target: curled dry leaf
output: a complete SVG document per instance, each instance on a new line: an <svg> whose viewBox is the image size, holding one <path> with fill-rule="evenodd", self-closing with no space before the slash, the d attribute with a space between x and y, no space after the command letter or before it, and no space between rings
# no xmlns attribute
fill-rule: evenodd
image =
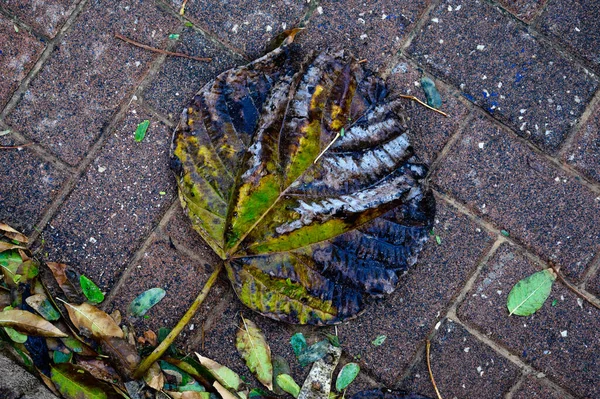
<svg viewBox="0 0 600 399"><path fill-rule="evenodd" d="M5 327L10 327L21 333L35 336L54 337L67 337L67 334L61 331L45 319L30 312L16 309L0 311L0 326Z"/></svg>
<svg viewBox="0 0 600 399"><path fill-rule="evenodd" d="M257 378L260 382L270 390L273 390L273 368L271 358L271 350L262 332L255 323L248 319L245 319L242 315L240 327L237 332L236 347L246 363L249 369Z"/></svg>
<svg viewBox="0 0 600 399"><path fill-rule="evenodd" d="M0 222L0 232L4 235L10 239L15 240L21 243L27 244L28 243L28 239L26 236L4 223Z"/></svg>
<svg viewBox="0 0 600 399"><path fill-rule="evenodd" d="M79 280L79 276L76 276L76 272L70 269L68 265L54 262L47 262L46 265L48 266L52 273L59 286L69 301L75 302L80 300L80 291L74 283L67 275L72 275L73 279Z"/></svg>
<svg viewBox="0 0 600 399"><path fill-rule="evenodd" d="M68 312L71 320L75 326L79 329L82 334L92 336L99 339L114 337L123 338L124 336L123 332L121 329L109 315L96 307L87 303L84 303L80 305L74 305L63 301Z"/></svg>
<svg viewBox="0 0 600 399"><path fill-rule="evenodd" d="M403 120L400 100L390 102L384 82L367 70L347 53L323 53L303 61L288 37L280 47L247 65L226 71L204 86L184 111L174 135L172 166L176 172L181 202L194 228L223 260L235 292L245 305L269 317L293 323L334 324L355 316L364 308L368 298L381 297L393 291L400 275L413 265L433 223L435 205L433 195L423 186L427 170L414 155Z"/></svg>

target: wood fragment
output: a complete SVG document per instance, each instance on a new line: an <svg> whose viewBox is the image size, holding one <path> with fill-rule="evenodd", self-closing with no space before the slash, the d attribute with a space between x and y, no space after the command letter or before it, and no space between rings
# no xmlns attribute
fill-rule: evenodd
<svg viewBox="0 0 600 399"><path fill-rule="evenodd" d="M3 150L12 149L21 149L21 148L30 146L34 144L32 141L31 143L21 144L22 145L6 146L0 146L0 149L5 149Z"/></svg>
<svg viewBox="0 0 600 399"><path fill-rule="evenodd" d="M183 16L185 12L185 8L188 0L184 0L180 9L179 15Z"/></svg>
<svg viewBox="0 0 600 399"><path fill-rule="evenodd" d="M120 34L115 33L115 37L125 42L138 47L151 51L167 55L191 59L199 61L208 62L212 61L212 58L207 58L192 56L187 54L169 51L160 49L143 44L128 38Z"/></svg>
<svg viewBox="0 0 600 399"><path fill-rule="evenodd" d="M563 284L578 296L596 308L600 309L600 305L598 304L591 298L585 293L580 290L565 279L560 271L560 267L556 266L555 264L551 263L550 265L552 270Z"/></svg>
<svg viewBox="0 0 600 399"><path fill-rule="evenodd" d="M431 381L437 395L438 399L442 399L441 395L438 389L432 372L430 358L430 346L431 344L429 339L427 339L426 342L426 353L428 370L430 378Z"/></svg>
<svg viewBox="0 0 600 399"><path fill-rule="evenodd" d="M409 99L415 101L423 106L440 114L446 117L448 117L448 115L444 112L432 107L425 103L421 101L421 100L414 96L406 95L399 95L399 97Z"/></svg>

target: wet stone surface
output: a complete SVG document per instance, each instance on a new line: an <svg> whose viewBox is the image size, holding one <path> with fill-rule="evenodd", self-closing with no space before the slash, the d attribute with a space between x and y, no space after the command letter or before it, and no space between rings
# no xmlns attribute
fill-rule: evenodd
<svg viewBox="0 0 600 399"><path fill-rule="evenodd" d="M54 164L42 159L31 149L25 146L21 149L10 149L0 150L0 163L3 167L0 176L0 220L27 234L32 233L36 224L40 219L50 204L56 197L61 186L69 174L61 170ZM0 146L15 146L26 144L15 140L9 135L0 136ZM0 125L0 131L4 126Z"/></svg>
<svg viewBox="0 0 600 399"><path fill-rule="evenodd" d="M17 0L3 0L2 4L8 8L16 15L39 32L51 38L55 36L71 14L75 9L77 2L76 0L49 0L39 1Z"/></svg>
<svg viewBox="0 0 600 399"><path fill-rule="evenodd" d="M430 19L417 35L406 52L462 91L465 97L511 127L520 135L535 143L548 152L555 152L578 119L598 86L598 80L583 69L532 37L523 25L504 15L486 2L472 0L458 2L451 0L445 0L430 15Z"/></svg>
<svg viewBox="0 0 600 399"><path fill-rule="evenodd" d="M548 35L574 52L582 56L591 63L596 72L600 72L600 48L598 45L598 33L600 30L600 19L594 16L600 15L600 3L593 1L576 1L558 0L549 2L548 6L537 22L539 26L540 31Z"/></svg>
<svg viewBox="0 0 600 399"><path fill-rule="evenodd" d="M39 57L44 48L44 44L29 33L23 29L19 29L19 33L15 31L15 24L9 19L0 14L0 70L2 71L0 81L0 109L6 104L20 83L27 75Z"/></svg>
<svg viewBox="0 0 600 399"><path fill-rule="evenodd" d="M587 121L581 126L574 139L571 145L564 154L563 159L590 179L600 183L600 105L598 105L593 113Z"/></svg>
<svg viewBox="0 0 600 399"><path fill-rule="evenodd" d="M480 330L489 337L505 346L524 361L582 397L597 397L600 393L600 365L597 354L600 349L600 343L597 332L600 327L600 311L582 300L560 283L555 283L549 298L538 312L528 317L509 317L506 305L507 295L514 284L521 279L543 268L527 258L517 249L505 243L486 265L458 311L460 318Z"/></svg>
<svg viewBox="0 0 600 399"><path fill-rule="evenodd" d="M545 159L508 132L493 124L488 118L478 117L465 129L435 173L433 180L440 189L465 203L476 213L491 221L500 229L506 230L512 238L523 243L543 258L557 262L568 276L578 280L599 250L598 236L600 232L600 204L595 193Z"/></svg>
<svg viewBox="0 0 600 399"><path fill-rule="evenodd" d="M532 21L544 7L548 0L499 0L500 4L518 18L528 23Z"/></svg>
<svg viewBox="0 0 600 399"><path fill-rule="evenodd" d="M450 206L438 198L434 232L440 237L441 244L437 244L435 239L431 236L419 258L418 263L401 279L395 292L383 300L369 307L364 313L353 320L338 326L340 338L349 355L360 358L361 367L366 368L388 387L393 386L427 336L438 321L451 300L473 271L492 243L491 236L465 216L458 213ZM375 346L371 342L380 335L387 335L383 345Z"/></svg>
<svg viewBox="0 0 600 399"><path fill-rule="evenodd" d="M134 252L174 200L176 189L168 164L168 149L170 145L170 129L133 105L129 110L115 133L111 136L98 156L89 167L57 214L44 231L49 259L69 264L89 276L104 289L112 286ZM140 143L136 142L133 136L138 123L146 119L151 121L144 140Z"/></svg>
<svg viewBox="0 0 600 399"><path fill-rule="evenodd" d="M185 16L202 28L216 35L220 40L227 42L250 59L256 58L263 55L267 44L274 37L285 30L293 27L300 21L307 9L307 2L303 0L281 0L271 1L261 0L253 2L238 0L223 2L219 1L199 0L188 2L185 9ZM171 6L179 12L183 0L170 0Z"/></svg>
<svg viewBox="0 0 600 399"><path fill-rule="evenodd" d="M124 99L130 95L156 55L151 52L129 45L115 38L113 33L118 33L153 46L160 47L177 22L173 17L167 16L154 5L129 0L116 3L109 1L90 2L58 45L17 106L8 117L7 122L41 144L70 165L78 164L91 146L107 126Z"/></svg>
<svg viewBox="0 0 600 399"><path fill-rule="evenodd" d="M431 342L431 352L430 357L432 371L441 394L446 398L460 398L499 399L503 398L519 377L520 372L516 365L501 356L491 348L480 341L459 324L446 318L439 326ZM425 351L423 349L423 356L413 368L409 376L400 384L400 388L408 391L421 393L432 398L436 396L428 374Z"/></svg>
<svg viewBox="0 0 600 399"><path fill-rule="evenodd" d="M172 51L202 57L209 57L213 59L209 62L201 62L180 57L167 57L160 70L143 91L144 100L155 109L178 123L180 113L198 91L209 81L213 79L220 73L237 65L247 63L241 56L235 54L230 50L191 27L184 27L180 35L179 41Z"/></svg>
<svg viewBox="0 0 600 399"><path fill-rule="evenodd" d="M533 376L528 376L519 388L513 395L513 399L568 399L572 397L566 396L564 392L559 392L551 387L548 383Z"/></svg>

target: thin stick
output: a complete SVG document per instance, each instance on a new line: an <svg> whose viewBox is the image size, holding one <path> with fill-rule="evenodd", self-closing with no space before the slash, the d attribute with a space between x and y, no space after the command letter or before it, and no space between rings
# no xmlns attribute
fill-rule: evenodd
<svg viewBox="0 0 600 399"><path fill-rule="evenodd" d="M415 101L423 106L440 114L446 117L448 117L448 115L442 111L439 110L430 106L422 101L416 97L408 95L399 95L399 97L409 99Z"/></svg>
<svg viewBox="0 0 600 399"><path fill-rule="evenodd" d="M160 358L195 314L200 306L203 302L216 281L218 276L222 269L223 264L219 263L192 304L177 324L162 342L154 350L149 356L142 361L136 370L133 375L134 379L138 379L142 377L154 362Z"/></svg>
<svg viewBox="0 0 600 399"><path fill-rule="evenodd" d="M430 340L428 339L426 340L427 364L430 378L433 386L437 395L438 399L442 399L441 395L438 389L432 372L430 360Z"/></svg>
<svg viewBox="0 0 600 399"><path fill-rule="evenodd" d="M599 309L600 309L600 306L587 296L587 295L580 291L574 286L565 279L560 272L559 268L554 265L551 265L552 269L556 274L561 282L568 288L581 298L585 300L593 306Z"/></svg>
<svg viewBox="0 0 600 399"><path fill-rule="evenodd" d="M183 16L185 12L185 8L188 1L189 0L184 0L180 9L179 15Z"/></svg>
<svg viewBox="0 0 600 399"><path fill-rule="evenodd" d="M30 146L34 144L32 141L31 143L21 144L23 145L7 146L0 146L0 149L5 149L3 150L12 149L21 149L21 148Z"/></svg>
<svg viewBox="0 0 600 399"><path fill-rule="evenodd" d="M184 58L193 59L199 61L208 62L212 61L212 58L205 58L193 56L182 53L168 51L152 47L138 42L128 38L120 34L115 33L115 37L121 40L138 47L151 51L171 56L183 57Z"/></svg>

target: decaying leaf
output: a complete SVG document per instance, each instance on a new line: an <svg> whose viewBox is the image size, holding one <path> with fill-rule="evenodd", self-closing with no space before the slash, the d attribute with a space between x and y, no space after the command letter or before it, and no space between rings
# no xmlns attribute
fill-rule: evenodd
<svg viewBox="0 0 600 399"><path fill-rule="evenodd" d="M272 359L273 369L273 392L277 395L284 395L286 391L281 388L278 383L277 379L279 375L284 374L291 375L291 370L289 364L286 359L279 355L275 355Z"/></svg>
<svg viewBox="0 0 600 399"><path fill-rule="evenodd" d="M290 343L294 352L296 356L299 356L301 352L305 350L308 347L306 339L302 333L298 332L293 335L290 339Z"/></svg>
<svg viewBox="0 0 600 399"><path fill-rule="evenodd" d="M163 299L166 293L164 289L156 287L145 291L136 297L131 303L129 307L130 313L134 316L141 316L145 315L148 310L159 302Z"/></svg>
<svg viewBox="0 0 600 399"><path fill-rule="evenodd" d="M35 335L47 337L66 337L67 335L43 318L27 311L16 309L11 309L0 312L0 326L5 327L10 327L24 334Z"/></svg>
<svg viewBox="0 0 600 399"><path fill-rule="evenodd" d="M550 268L535 273L517 282L510 292L507 299L507 305L510 315L528 316L540 309L550 294L553 283L557 277L556 273Z"/></svg>
<svg viewBox="0 0 600 399"><path fill-rule="evenodd" d="M232 370L227 367L220 364L211 359L204 357L197 353L196 354L202 366L206 367L211 373L218 383L227 389L238 391L242 382L238 374Z"/></svg>
<svg viewBox="0 0 600 399"><path fill-rule="evenodd" d="M107 354L120 372L126 377L130 379L140 362L140 357L135 346L131 344L123 338L115 337L106 337L101 339L100 343L103 353Z"/></svg>
<svg viewBox="0 0 600 399"><path fill-rule="evenodd" d="M242 315L240 327L237 332L236 347L244 359L251 372L254 373L258 380L270 390L273 390L273 368L271 358L271 350L262 332L255 323L248 319L245 319Z"/></svg>
<svg viewBox="0 0 600 399"><path fill-rule="evenodd" d="M428 168L418 162L409 143L400 108L400 101L390 101L383 80L362 69L362 65L346 53L323 53L301 63L293 45L287 38L283 45L250 64L224 72L203 87L183 113L174 135L172 165L177 175L181 202L195 229L223 260L235 292L245 305L269 317L293 323L333 324L357 315L370 297L380 297L393 291L400 275L414 263L432 225L435 206L432 194L422 186ZM337 140L321 155L337 135Z"/></svg>
<svg viewBox="0 0 600 399"><path fill-rule="evenodd" d="M85 370L69 363L63 363L51 367L51 379L54 384L63 397L69 399L110 399L119 397L113 389L108 385L96 379Z"/></svg>
<svg viewBox="0 0 600 399"><path fill-rule="evenodd" d="M80 300L79 290L75 284L73 280L78 281L79 277L68 265L54 262L47 262L46 264L50 269L53 275L59 286L69 301L75 302Z"/></svg>
<svg viewBox="0 0 600 399"><path fill-rule="evenodd" d="M328 356L315 362L312 367L298 395L298 399L328 399L331 390L332 374L338 363L341 355L341 348L335 347L326 341L328 345L327 352Z"/></svg>
<svg viewBox="0 0 600 399"><path fill-rule="evenodd" d="M284 391L296 398L298 397L300 391L300 387L289 374L281 374L277 376L276 381L277 385Z"/></svg>
<svg viewBox="0 0 600 399"><path fill-rule="evenodd" d="M61 317L60 313L56 310L49 300L45 294L37 294L29 296L25 299L26 303L43 317L47 320L52 321L56 321Z"/></svg>
<svg viewBox="0 0 600 399"><path fill-rule="evenodd" d="M79 329L82 334L92 336L101 339L112 337L123 338L124 335L121 329L108 314L94 306L87 303L83 303L80 305L75 305L65 302L63 302L69 314L71 320L75 326Z"/></svg>
<svg viewBox="0 0 600 399"><path fill-rule="evenodd" d="M360 371L360 366L356 363L347 363L340 371L336 380L336 391L340 392L348 387L354 380L358 375Z"/></svg>
<svg viewBox="0 0 600 399"><path fill-rule="evenodd" d="M318 360L323 358L329 351L330 344L329 340L322 340L304 349L297 357L300 364L303 367Z"/></svg>

